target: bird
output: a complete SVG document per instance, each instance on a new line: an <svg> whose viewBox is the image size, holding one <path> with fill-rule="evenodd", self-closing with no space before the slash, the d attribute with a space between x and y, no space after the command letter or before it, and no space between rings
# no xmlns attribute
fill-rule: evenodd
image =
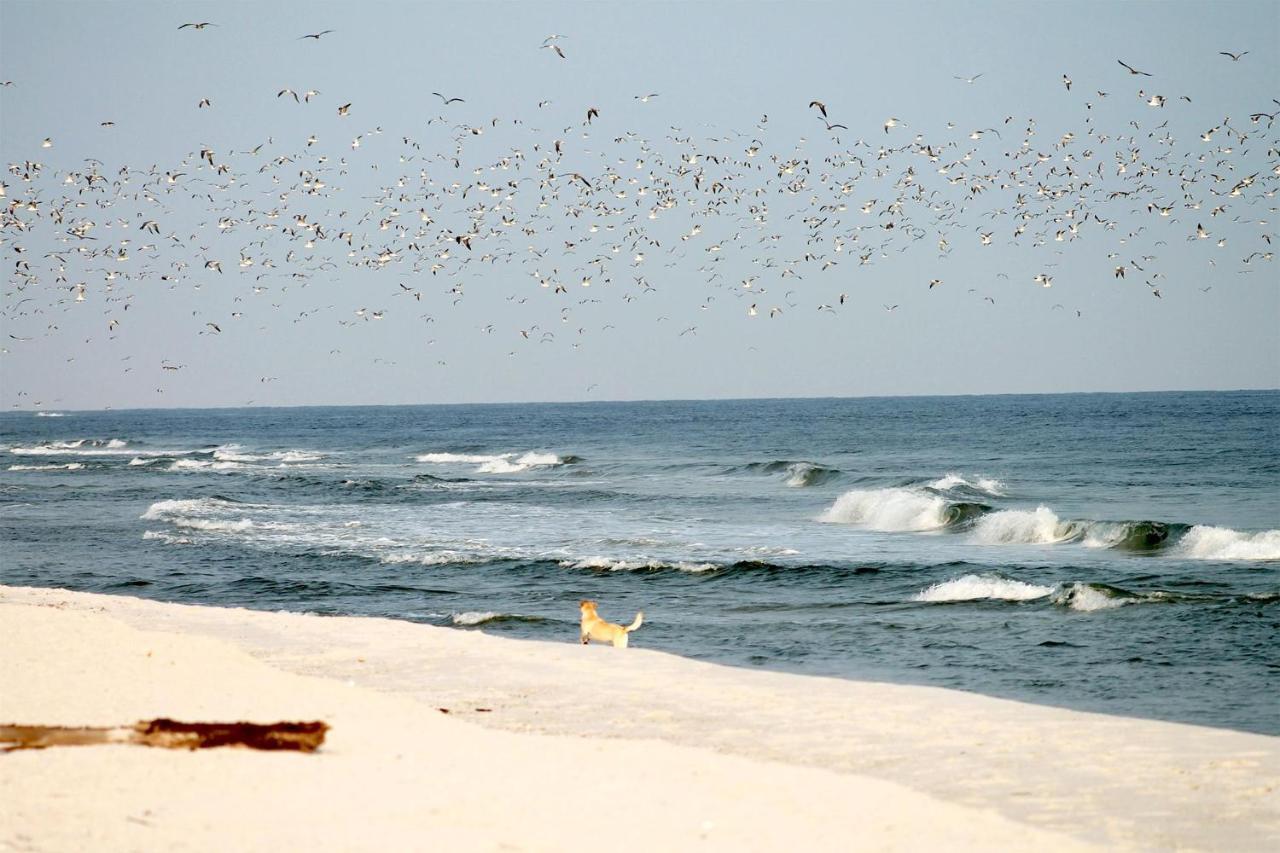
<svg viewBox="0 0 1280 853"><path fill-rule="evenodd" d="M1228 56L1232 61L1237 62L1244 56L1248 54L1251 51L1244 51L1237 54L1225 51L1219 51L1220 55Z"/></svg>
<svg viewBox="0 0 1280 853"><path fill-rule="evenodd" d="M297 40L310 39L320 40L323 35L335 32L331 29L327 29L317 33L304 35Z"/></svg>
<svg viewBox="0 0 1280 853"><path fill-rule="evenodd" d="M561 48L557 45L553 43L548 43L541 46L544 49L552 49L562 60L567 58Z"/></svg>
<svg viewBox="0 0 1280 853"><path fill-rule="evenodd" d="M635 95L633 98L642 102L648 102L652 98L658 97L660 93L651 93L643 95Z"/></svg>
<svg viewBox="0 0 1280 853"><path fill-rule="evenodd" d="M886 134L891 128L899 126L906 126L899 119L891 117L884 122L883 129Z"/></svg>
<svg viewBox="0 0 1280 853"><path fill-rule="evenodd" d="M207 98L203 98L198 101L197 107L200 108L211 107L211 100Z"/></svg>
<svg viewBox="0 0 1280 853"><path fill-rule="evenodd" d="M590 123L594 117L599 117L599 111L596 107L592 107L587 110L586 117L586 123Z"/></svg>
<svg viewBox="0 0 1280 853"><path fill-rule="evenodd" d="M1129 65L1121 60L1117 60L1119 64L1125 68L1131 75L1154 76L1150 73L1138 70Z"/></svg>
<svg viewBox="0 0 1280 853"><path fill-rule="evenodd" d="M828 131L835 129L848 129L848 127L842 124L836 123L828 123L824 121L825 126Z"/></svg>
<svg viewBox="0 0 1280 853"><path fill-rule="evenodd" d="M192 23L185 23L176 28L179 30L189 27L193 28L197 30L201 30L209 26L218 26L210 22L194 22Z"/></svg>
<svg viewBox="0 0 1280 853"><path fill-rule="evenodd" d="M944 282L940 279L935 279L930 280L929 285L929 289L931 290L935 287L940 285Z"/></svg>
<svg viewBox="0 0 1280 853"><path fill-rule="evenodd" d="M1065 73L1062 78L1065 88L1069 91L1071 87L1072 82L1068 76Z"/></svg>
<svg viewBox="0 0 1280 853"><path fill-rule="evenodd" d="M446 98L443 94L435 92L431 93L441 98L445 106L455 102L460 103L465 103L464 99L457 97Z"/></svg>
<svg viewBox="0 0 1280 853"><path fill-rule="evenodd" d="M983 76L983 72L970 77L966 77L953 75L953 79L960 80L967 84L973 84L978 79Z"/></svg>
<svg viewBox="0 0 1280 853"><path fill-rule="evenodd" d="M827 117L827 113L825 104L817 100L813 100L807 105L811 108L816 107L824 119Z"/></svg>
<svg viewBox="0 0 1280 853"><path fill-rule="evenodd" d="M349 111L353 103L349 103L342 105L338 107L337 112L338 116L345 116L349 115Z"/></svg>

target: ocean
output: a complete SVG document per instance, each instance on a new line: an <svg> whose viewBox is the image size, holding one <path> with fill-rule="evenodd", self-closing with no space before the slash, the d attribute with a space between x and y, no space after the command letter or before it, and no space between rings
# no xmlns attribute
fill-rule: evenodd
<svg viewBox="0 0 1280 853"><path fill-rule="evenodd" d="M1280 391L1180 393L11 413L0 414L0 583L133 595L174 602L330 614L379 616L544 641L577 642L578 600L592 597L609 620L627 623L642 609L646 619L631 644L722 664L944 687L1073 708L1280 735Z"/></svg>

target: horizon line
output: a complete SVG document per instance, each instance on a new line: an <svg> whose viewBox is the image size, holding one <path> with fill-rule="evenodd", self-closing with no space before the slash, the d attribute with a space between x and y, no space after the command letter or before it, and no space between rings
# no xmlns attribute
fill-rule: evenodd
<svg viewBox="0 0 1280 853"><path fill-rule="evenodd" d="M83 413L169 411L206 411L264 409L382 408L460 407L467 406L531 406L672 403L847 400L920 399L938 399L988 397L1026 397L1124 395L1264 393L1280 391L1280 386L1268 387L1221 389L1167 389L1108 391L1015 392L930 394L889 394L739 397L691 397L579 400L524 400L471 402L363 403L313 403L246 405L158 406L118 408L110 407L77 409L73 408L11 408L0 412L0 416L49 412Z"/></svg>

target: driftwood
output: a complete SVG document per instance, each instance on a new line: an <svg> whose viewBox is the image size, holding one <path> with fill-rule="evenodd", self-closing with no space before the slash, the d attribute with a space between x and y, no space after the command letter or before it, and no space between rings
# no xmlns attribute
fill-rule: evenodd
<svg viewBox="0 0 1280 853"><path fill-rule="evenodd" d="M79 727L12 725L0 725L0 752L61 746L107 744L126 744L190 750L228 746L235 746L263 750L286 750L312 752L322 745L329 725L321 721L262 724L244 722L224 723L187 723L165 718L139 721L131 726L103 727Z"/></svg>

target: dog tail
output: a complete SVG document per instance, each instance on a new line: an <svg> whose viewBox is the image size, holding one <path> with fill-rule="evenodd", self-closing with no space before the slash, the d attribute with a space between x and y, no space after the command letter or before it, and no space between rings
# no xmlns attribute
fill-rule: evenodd
<svg viewBox="0 0 1280 853"><path fill-rule="evenodd" d="M628 633L635 631L642 625L643 621L643 611L638 612L633 622L628 626L624 630Z"/></svg>

